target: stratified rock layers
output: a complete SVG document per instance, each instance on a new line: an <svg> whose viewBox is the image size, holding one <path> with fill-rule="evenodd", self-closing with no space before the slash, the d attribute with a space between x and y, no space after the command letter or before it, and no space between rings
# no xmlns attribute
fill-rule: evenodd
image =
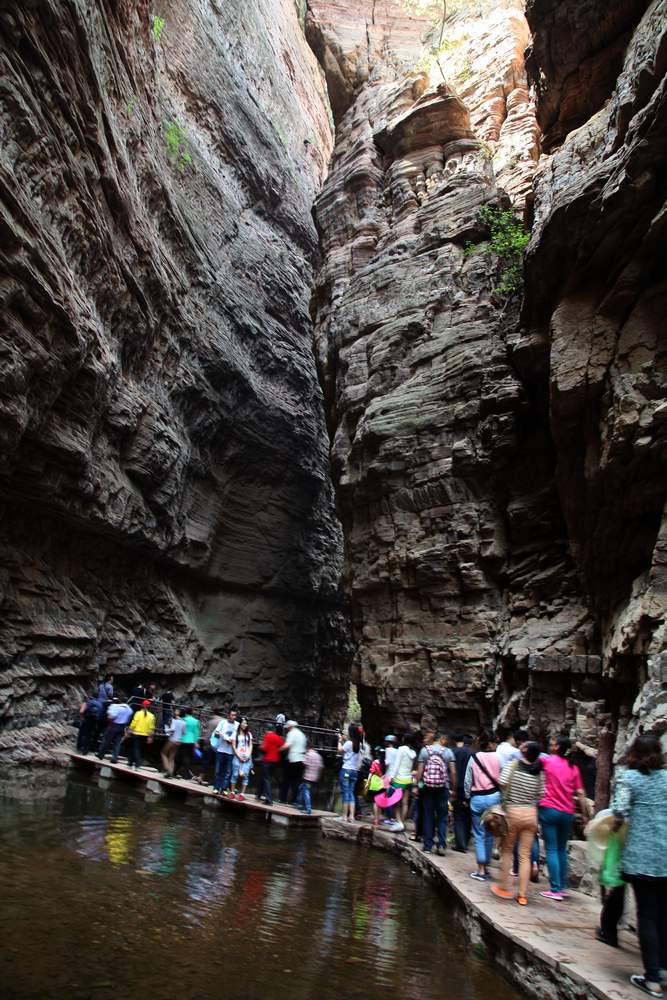
<svg viewBox="0 0 667 1000"><path fill-rule="evenodd" d="M178 691L214 702L233 695L252 713L271 712L279 701L306 720L328 720L344 700L347 671L345 628L337 594L342 545L328 470L328 445L308 311L316 237L310 210L329 158L331 137L319 67L303 36L292 0L252 0L241 5L187 0L168 4L162 24L148 0L115 0L108 4L45 0L0 12L2 147L0 151L1 298L5 324L0 340L0 409L2 536L0 587L2 618L0 713L15 726L60 713L73 691L103 670L171 675Z"/></svg>
<svg viewBox="0 0 667 1000"><path fill-rule="evenodd" d="M664 58L659 17L664 4L653 4L639 27L640 9L600 21L599 41L625 33L633 40L603 119L594 119L539 167L524 316L495 292L500 276L492 258L464 251L486 237L478 216L481 205L522 205L530 190L538 153L537 130L523 65L527 26L514 3L455 28L470 55L465 75L440 84L408 71L410 55L402 51L403 71L397 71L390 3L374 10L375 57L339 125L332 167L316 210L325 260L317 284L318 346L333 440L333 466L346 538L346 579L352 602L360 699L371 723L392 728L435 721L451 726L495 721L528 722L536 733L561 725L592 741L609 716L626 713L641 688L643 721L660 722L659 651L664 647L664 549L656 539L664 502L664 358L657 327L661 301L657 238L664 224ZM349 3L313 0L310 31L342 67L360 63L358 36L350 27ZM551 141L558 142L562 124L584 113L585 95L562 107L545 71L539 93L549 93ZM535 14L533 64L568 38L542 38L553 19ZM568 7L574 27L581 5L553 3L560 24ZM608 96L591 89L591 115ZM344 10L342 35L335 44L337 8ZM405 24L398 20L400 48L405 48ZM587 38L586 52L597 52L595 37Z"/></svg>

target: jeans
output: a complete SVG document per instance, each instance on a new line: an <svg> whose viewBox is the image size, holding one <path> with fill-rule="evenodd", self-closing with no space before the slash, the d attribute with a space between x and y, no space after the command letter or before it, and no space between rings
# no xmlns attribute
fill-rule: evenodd
<svg viewBox="0 0 667 1000"><path fill-rule="evenodd" d="M424 786L419 793L422 806L423 840L424 849L429 850L433 849L434 833L434 825L437 832L438 844L442 849L446 849L446 840L448 816L449 791L447 787L432 787Z"/></svg>
<svg viewBox="0 0 667 1000"><path fill-rule="evenodd" d="M298 795L298 791L303 779L304 763L301 761L287 761L285 765L283 784L281 787L281 797L284 802L294 803Z"/></svg>
<svg viewBox="0 0 667 1000"><path fill-rule="evenodd" d="M355 791L358 775L357 771L345 769L341 769L339 777L343 804L355 803Z"/></svg>
<svg viewBox="0 0 667 1000"><path fill-rule="evenodd" d="M95 742L98 724L98 720L94 717L83 717L78 731L77 746L77 750L84 754L87 754Z"/></svg>
<svg viewBox="0 0 667 1000"><path fill-rule="evenodd" d="M457 792L457 797L453 804L454 834L455 832L455 846L458 851L467 851L471 833L471 813L468 805L464 799L464 790L460 788Z"/></svg>
<svg viewBox="0 0 667 1000"><path fill-rule="evenodd" d="M507 805L506 810L508 821L508 833L502 844L500 886L505 889L509 889L509 875L512 862L513 848L514 844L518 842L519 858L519 880L518 893L519 897L527 897L531 868L531 851L533 846L538 825L537 810L535 806L527 806Z"/></svg>
<svg viewBox="0 0 667 1000"><path fill-rule="evenodd" d="M240 776L241 780L242 786L244 789L248 784L250 772L252 765L252 760L248 760L243 762L235 755L233 755L232 768L232 785L235 786Z"/></svg>
<svg viewBox="0 0 667 1000"><path fill-rule="evenodd" d="M652 877L637 875L628 875L623 877L632 884L636 898L638 934L646 981L660 984L660 967L667 968L667 878Z"/></svg>
<svg viewBox="0 0 667 1000"><path fill-rule="evenodd" d="M142 750L146 743L146 737L141 735L131 734L130 751L130 764L134 765L138 768L141 768L142 764Z"/></svg>
<svg viewBox="0 0 667 1000"><path fill-rule="evenodd" d="M539 815L545 847L546 858L549 874L551 892L563 892L567 890L568 884L567 861L567 847L571 832L574 818L574 814L548 807L540 806Z"/></svg>
<svg viewBox="0 0 667 1000"><path fill-rule="evenodd" d="M482 865L490 864L493 847L493 835L487 831L481 822L481 817L484 811L491 806L498 804L501 800L500 792L492 792L485 795L479 795L473 794L470 800L470 808L477 864Z"/></svg>
<svg viewBox="0 0 667 1000"><path fill-rule="evenodd" d="M273 801L272 780L274 771L277 763L264 761L262 764L261 777L261 794L265 799L267 804L271 805Z"/></svg>
<svg viewBox="0 0 667 1000"><path fill-rule="evenodd" d="M102 759L106 753L111 749L111 758L113 763L117 763L119 754L120 746L124 737L126 727L124 723L120 724L110 723L107 728L103 738L102 743L97 754L98 758Z"/></svg>
<svg viewBox="0 0 667 1000"><path fill-rule="evenodd" d="M312 810L311 789L311 783L305 780L300 784L297 796L296 804L302 804L306 814L310 814Z"/></svg>
<svg viewBox="0 0 667 1000"><path fill-rule="evenodd" d="M214 790L221 791L225 791L229 789L231 782L234 755L230 753L216 752L215 772L214 781Z"/></svg>
<svg viewBox="0 0 667 1000"><path fill-rule="evenodd" d="M191 743L181 742L180 751L178 757L177 772L182 775L187 779L193 779L194 755L195 744Z"/></svg>

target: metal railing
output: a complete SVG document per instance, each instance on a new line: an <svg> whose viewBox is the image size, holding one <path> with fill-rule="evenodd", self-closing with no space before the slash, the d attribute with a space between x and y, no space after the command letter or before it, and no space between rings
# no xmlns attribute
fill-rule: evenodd
<svg viewBox="0 0 667 1000"><path fill-rule="evenodd" d="M338 731L299 723L299 727L307 737L309 746L320 752L337 753L339 735ZM165 736L165 725L172 719L175 708L184 713L185 709L192 707L190 703L163 703L161 698L151 699L151 710L156 717L156 736ZM265 734L275 723L273 719L259 719L238 713L236 718L247 718L255 746L257 749ZM210 709L192 709L192 715L200 721L201 732L200 739L204 740L208 738L213 730L213 720L225 719ZM142 699L128 698L126 702L134 708L140 707Z"/></svg>

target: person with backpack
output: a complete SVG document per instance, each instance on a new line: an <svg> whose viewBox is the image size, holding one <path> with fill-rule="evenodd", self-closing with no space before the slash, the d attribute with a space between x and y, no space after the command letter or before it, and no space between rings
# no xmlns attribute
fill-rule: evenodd
<svg viewBox="0 0 667 1000"><path fill-rule="evenodd" d="M80 722L77 739L77 750L83 754L88 754L94 746L99 729L100 723L104 718L104 702L98 697L93 695L82 703L79 710Z"/></svg>
<svg viewBox="0 0 667 1000"><path fill-rule="evenodd" d="M499 782L501 762L496 752L496 739L491 735L483 731L478 738L478 750L471 754L466 770L464 782L464 792L469 802L475 847L476 858L478 867L476 872L472 872L470 877L479 881L487 881L489 877L488 872L493 846L493 834L485 828L482 822L482 814L490 807L501 802L501 794Z"/></svg>
<svg viewBox="0 0 667 1000"><path fill-rule="evenodd" d="M423 853L432 853L434 838L434 829L437 830L437 854L445 854L450 790L455 798L456 784L455 758L453 752L441 742L436 742L436 733L431 731L426 733L423 747L418 756L417 779L422 807Z"/></svg>
<svg viewBox="0 0 667 1000"><path fill-rule="evenodd" d="M503 801L507 818L508 832L502 843L500 883L491 887L493 893L501 899L513 899L513 893L509 890L508 885L515 841L519 841L519 883L517 901L522 906L528 905L528 886L531 874L531 849L538 826L537 806L544 793L544 770L540 755L541 747L537 742L529 741L521 744L519 757L508 761L499 775L498 783L503 791Z"/></svg>

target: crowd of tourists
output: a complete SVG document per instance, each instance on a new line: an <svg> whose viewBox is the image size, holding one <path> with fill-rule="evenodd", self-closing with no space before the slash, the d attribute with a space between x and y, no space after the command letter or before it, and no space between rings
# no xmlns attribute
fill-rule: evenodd
<svg viewBox="0 0 667 1000"><path fill-rule="evenodd" d="M450 750L446 734L426 733L419 752L414 738L386 736L383 747L377 747L366 784L367 794L373 799L374 824L385 823L388 830L402 830L410 808L414 819L413 839L422 841L424 853L446 853L449 816L453 830L453 850L465 853L473 839L476 867L469 875L475 880L488 883L495 897L528 906L530 883L539 881L540 840L537 833L541 830L550 885L538 893L545 900L560 902L569 899L568 846L578 809L582 824L591 819L581 773L573 758L578 746L562 735L552 738L547 752L523 732L510 733L501 743L485 732L475 738L457 733ZM600 871L603 905L596 938L611 947L618 947L618 926L623 914L625 885L632 884L637 906L637 928L645 974L630 976L633 985L649 996L663 997L662 981L667 977L667 772L659 738L648 733L635 738L619 767L610 807L589 823L591 835L607 831L606 845ZM493 883L490 871L495 842L500 846L499 877ZM351 782L343 760L341 787ZM379 814L397 808L397 816Z"/></svg>
<svg viewBox="0 0 667 1000"><path fill-rule="evenodd" d="M340 791L345 822L362 820L364 799L372 806L372 824L395 834L405 833L410 818L412 839L421 843L425 853L468 852L472 840L476 865L469 877L487 883L495 897L528 906L531 884L539 881L541 831L550 885L538 892L547 901L560 902L568 899L568 846L578 809L582 824L590 819L590 807L574 754L581 746L560 735L550 741L547 752L524 732L508 733L501 742L490 733L453 735L433 731L399 737L389 733L372 751L361 725L352 723L338 741ZM160 754L165 776L186 778L206 784L209 772L213 775L212 794L244 801L255 760L260 757L257 798L271 806L274 801L274 780L278 778L279 800L312 812L312 792L324 769L324 760L295 720L279 713L256 744L249 722L235 707L208 720L205 731L191 709L175 707L171 691L157 698L154 686L137 686L127 700L114 696L112 676L101 680L98 691L81 705L78 749L117 761L122 741L129 738L128 760L137 769L156 733L158 704L164 742ZM622 917L626 884L633 885L637 906L637 926L645 974L631 976L632 983L645 994L662 998L661 971L667 969L667 771L658 736L642 734L634 740L618 770L610 810L592 821L609 835L600 875L604 902L596 937L608 946L618 947L618 926ZM492 882L490 863L499 850L499 874Z"/></svg>
<svg viewBox="0 0 667 1000"><path fill-rule="evenodd" d="M128 698L114 695L113 675L108 675L99 683L97 691L80 704L77 749L84 754L95 752L99 760L110 754L111 762L118 763L122 745L126 742L128 763L133 770L140 769L151 745L159 734L161 738L160 759L165 777L187 779L206 785L212 774L211 794L244 801L257 755L261 754L260 777L257 798L269 805L273 805L274 775L278 780L280 802L296 805L309 815L312 811L312 790L325 767L321 753L308 744L308 739L296 720L289 720L280 712L274 722L263 727L262 737L257 744L248 719L234 706L222 715L214 713L203 726L190 707L176 706L171 690L158 695L154 684L136 686Z"/></svg>

